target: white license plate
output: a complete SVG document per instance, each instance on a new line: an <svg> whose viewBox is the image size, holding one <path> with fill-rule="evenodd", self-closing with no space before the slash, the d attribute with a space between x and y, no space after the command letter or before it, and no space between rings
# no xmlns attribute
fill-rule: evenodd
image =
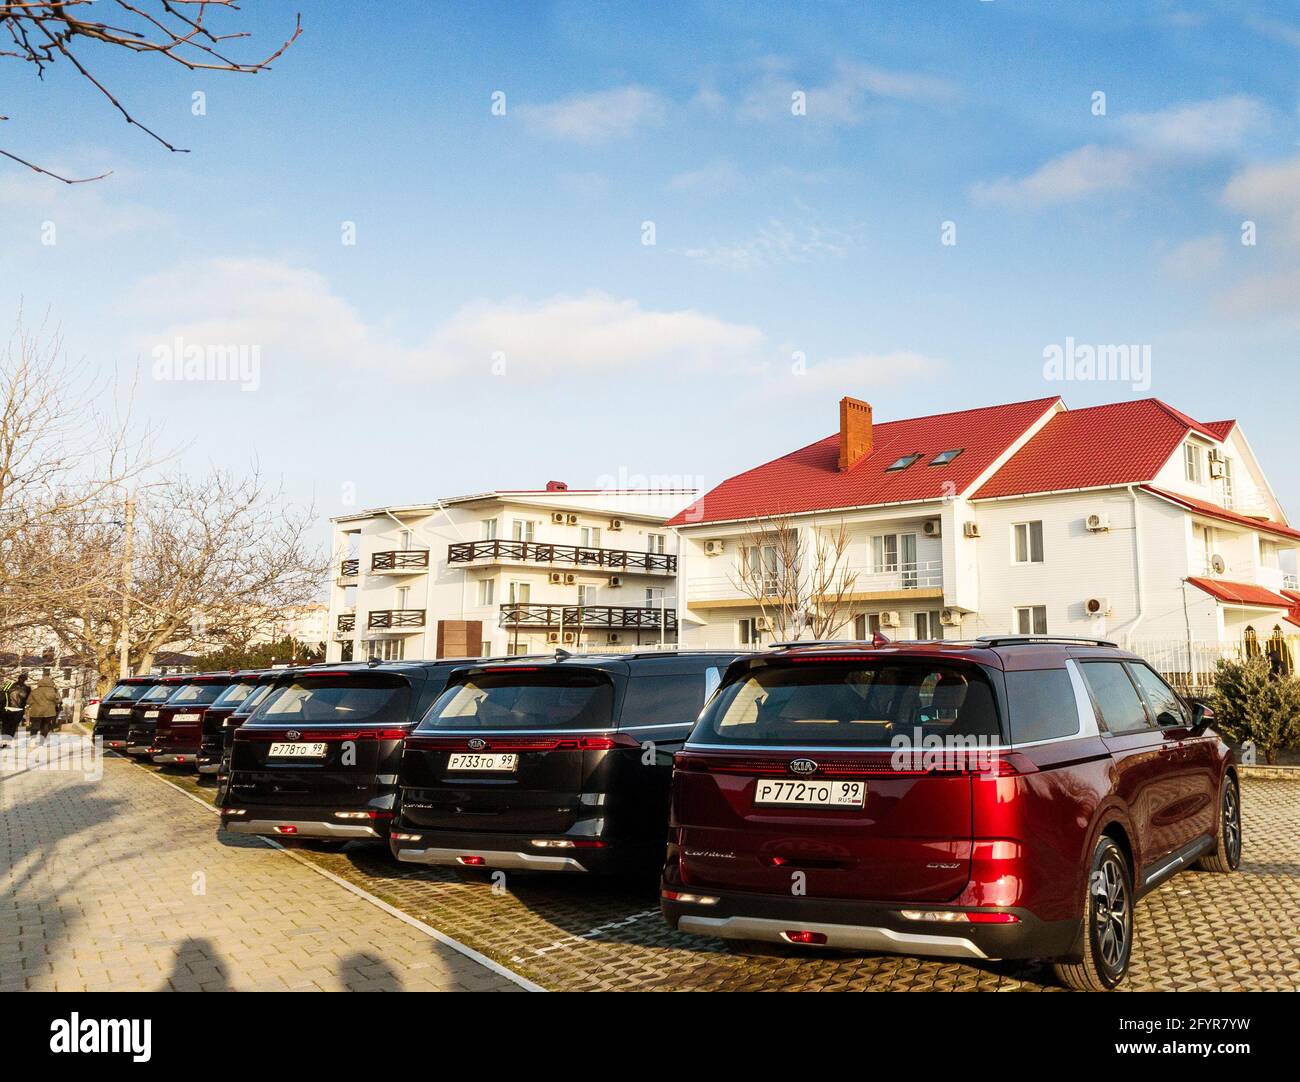
<svg viewBox="0 0 1300 1082"><path fill-rule="evenodd" d="M156 719L159 715L159 710L145 711L142 718L147 719Z"/></svg>
<svg viewBox="0 0 1300 1082"><path fill-rule="evenodd" d="M519 754L504 754L453 753L449 756L448 767L450 771L512 772L517 770Z"/></svg>
<svg viewBox="0 0 1300 1082"><path fill-rule="evenodd" d="M125 709L114 709L109 711L110 715L115 717L128 716L131 712L129 708Z"/></svg>
<svg viewBox="0 0 1300 1082"><path fill-rule="evenodd" d="M297 742L289 743L273 742L270 746L269 757L296 758L322 758L326 755L327 747L326 742L315 742L303 743Z"/></svg>
<svg viewBox="0 0 1300 1082"><path fill-rule="evenodd" d="M863 808L865 803L866 783L859 781L802 781L762 779L757 782L754 805L814 806Z"/></svg>
<svg viewBox="0 0 1300 1082"><path fill-rule="evenodd" d="M172 721L178 723L190 722L199 720L202 716L198 713L178 713L173 715Z"/></svg>

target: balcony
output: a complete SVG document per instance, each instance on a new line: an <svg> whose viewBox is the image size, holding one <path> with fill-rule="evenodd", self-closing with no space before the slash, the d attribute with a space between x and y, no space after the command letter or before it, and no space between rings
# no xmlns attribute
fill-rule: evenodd
<svg viewBox="0 0 1300 1082"><path fill-rule="evenodd" d="M479 561L560 565L614 572L631 572L661 574L676 574L678 557L671 554L522 541L494 539L450 544L448 552L448 564L465 564Z"/></svg>
<svg viewBox="0 0 1300 1082"><path fill-rule="evenodd" d="M397 575L425 573L429 568L429 550L391 550L372 553L370 569L372 573Z"/></svg>
<svg viewBox="0 0 1300 1082"><path fill-rule="evenodd" d="M426 622L426 611L417 609L392 609L388 610L373 610L368 613L367 630L416 630L424 627Z"/></svg>
<svg viewBox="0 0 1300 1082"><path fill-rule="evenodd" d="M656 607L640 606L571 606L536 604L507 604L500 605L500 626L514 628L617 629L658 631L662 625L666 630L675 631L677 627L677 614L673 606L663 610Z"/></svg>
<svg viewBox="0 0 1300 1082"><path fill-rule="evenodd" d="M349 578L359 576L360 560L357 558L351 558L341 561L339 574L340 578Z"/></svg>
<svg viewBox="0 0 1300 1082"><path fill-rule="evenodd" d="M338 636L347 635L355 631L356 623L356 612L350 612L348 613L342 613L337 617L336 626L336 631Z"/></svg>
<svg viewBox="0 0 1300 1082"><path fill-rule="evenodd" d="M856 601L888 600L900 595L918 598L941 598L943 585L942 560L934 560L899 564L877 571L858 571L849 600ZM749 586L741 587L739 577L714 576L688 580L687 585L687 605L692 608L723 607L752 607L757 604ZM780 574L773 576L763 587L765 597L776 598L784 584Z"/></svg>

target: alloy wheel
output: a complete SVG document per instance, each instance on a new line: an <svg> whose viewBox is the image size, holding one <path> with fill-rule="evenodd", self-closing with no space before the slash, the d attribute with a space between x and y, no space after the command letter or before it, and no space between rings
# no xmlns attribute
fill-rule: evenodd
<svg viewBox="0 0 1300 1082"><path fill-rule="evenodd" d="M1229 865L1235 869L1240 860L1242 845L1242 833L1239 798L1235 786L1229 782L1225 787L1222 812L1223 818L1222 826L1225 850Z"/></svg>
<svg viewBox="0 0 1300 1082"><path fill-rule="evenodd" d="M1130 938L1130 903L1123 870L1117 856L1112 853L1107 855L1094 875L1093 904L1094 927L1099 954L1106 967L1113 972L1122 971L1126 965Z"/></svg>

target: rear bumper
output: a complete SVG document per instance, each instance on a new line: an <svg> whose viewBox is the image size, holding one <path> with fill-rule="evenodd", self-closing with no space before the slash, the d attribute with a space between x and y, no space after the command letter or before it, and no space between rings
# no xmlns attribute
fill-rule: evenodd
<svg viewBox="0 0 1300 1082"><path fill-rule="evenodd" d="M563 872L585 872L589 870L572 857L502 850L485 850L468 845L457 848L422 848L423 842L401 842L390 839L390 848L395 858L402 862L441 866L461 866L494 869ZM468 864L464 858L471 855L481 858L483 863Z"/></svg>
<svg viewBox="0 0 1300 1082"><path fill-rule="evenodd" d="M295 837L329 839L379 839L383 837L373 826L363 822L334 822L298 819L248 819L244 817L222 817L222 828L231 833L272 837Z"/></svg>
<svg viewBox="0 0 1300 1082"><path fill-rule="evenodd" d="M540 832L533 836L517 834L489 834L428 830L407 824L394 827L398 833L417 835L417 840L389 839L394 858L403 862L450 866L468 866L459 858L469 855L481 857L483 861L469 866L497 869L573 872L612 874L639 869L653 873L662 866L662 846L649 847L611 840L598 847L543 847L530 844L533 839L553 841L593 841L589 836L557 835Z"/></svg>
<svg viewBox="0 0 1300 1082"><path fill-rule="evenodd" d="M197 761L197 771L201 774L217 774L220 769L220 761L205 761L200 757Z"/></svg>
<svg viewBox="0 0 1300 1082"><path fill-rule="evenodd" d="M166 765L182 765L195 766L197 757L194 752L172 752L168 751L152 755L152 760L155 764Z"/></svg>
<svg viewBox="0 0 1300 1082"><path fill-rule="evenodd" d="M716 936L724 939L790 943L787 932L808 931L826 936L823 949L841 949L975 960L1043 958L1056 959L1075 957L1078 949L1079 920L1043 921L1021 908L1000 909L1020 918L1015 924L942 923L912 920L901 916L900 910L946 911L953 907L906 904L891 906L851 901L718 892L703 886L667 885L668 889L718 898L716 904L704 905L661 899L661 909L669 926L684 933Z"/></svg>

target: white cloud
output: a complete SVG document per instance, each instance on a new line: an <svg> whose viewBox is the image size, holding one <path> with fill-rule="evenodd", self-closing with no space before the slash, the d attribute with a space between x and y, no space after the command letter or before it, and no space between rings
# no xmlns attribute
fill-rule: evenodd
<svg viewBox="0 0 1300 1082"><path fill-rule="evenodd" d="M665 101L657 92L638 86L628 86L585 94L575 95L552 103L517 106L516 113L534 130L549 137L586 144L593 144L629 136L642 127L662 123L666 113Z"/></svg>
<svg viewBox="0 0 1300 1082"><path fill-rule="evenodd" d="M1015 206L1028 205L1033 207L1076 201L1101 193L1131 188L1151 165L1150 156L1128 148L1109 148L1089 144L1052 159L1021 179L1004 177L995 181L977 184L972 193L977 200Z"/></svg>
<svg viewBox="0 0 1300 1082"><path fill-rule="evenodd" d="M180 267L148 278L133 288L126 302L145 326L154 325L133 344L148 357L155 346L182 338L186 343L258 346L268 373L282 362L323 374L399 377L432 381L492 372L495 359L503 356L506 376L549 381L569 375L618 379L643 370L684 371L703 367L753 364L764 350L764 335L755 326L729 322L693 309L655 310L599 292L541 300L480 301L461 306L412 344L367 321L316 272L273 261L224 259Z"/></svg>
<svg viewBox="0 0 1300 1082"><path fill-rule="evenodd" d="M55 225L57 245L104 241L125 234L156 232L169 225L173 219L168 213L134 200L130 194L135 182L128 174L115 174L95 182L70 186L26 170L16 171L17 167L10 163L0 178L0 221L10 230L19 230L35 242L42 222L49 221ZM65 171L50 164L50 168L69 176L76 175L75 169Z"/></svg>
<svg viewBox="0 0 1300 1082"><path fill-rule="evenodd" d="M1285 160L1249 166L1239 171L1231 177L1222 194L1221 200L1226 207L1254 219L1280 222L1293 241L1300 242L1300 156Z"/></svg>
<svg viewBox="0 0 1300 1082"><path fill-rule="evenodd" d="M669 179L668 188L675 191L686 191L709 195L722 193L735 187L742 181L741 173L733 162L726 159L716 159L697 169L678 173Z"/></svg>
<svg viewBox="0 0 1300 1082"><path fill-rule="evenodd" d="M1237 150L1248 136L1265 126L1269 117L1263 104L1242 94L1119 118L1116 126L1123 140L1113 145L1088 144L1052 158L1022 178L1005 177L973 186L972 195L977 200L1032 207L1075 202L1105 193L1130 189L1156 170L1172 168L1186 160L1212 157Z"/></svg>
<svg viewBox="0 0 1300 1082"><path fill-rule="evenodd" d="M1224 235L1212 234L1187 240L1176 247L1164 256L1161 263L1162 272L1168 277L1185 280L1202 278L1220 270L1224 263L1227 252L1227 243Z"/></svg>
<svg viewBox="0 0 1300 1082"><path fill-rule="evenodd" d="M779 369L767 366L749 387L749 397L753 399L788 399L794 396L836 400L846 394L855 394L914 383L918 381L932 382L945 374L950 368L945 361L912 351L904 350L880 354L855 354Z"/></svg>
<svg viewBox="0 0 1300 1082"><path fill-rule="evenodd" d="M738 242L714 243L686 248L680 253L691 259L735 270L752 271L774 266L814 262L822 259L843 257L857 243L851 233L809 222L789 223L773 218L759 228L753 235Z"/></svg>
<svg viewBox="0 0 1300 1082"><path fill-rule="evenodd" d="M946 80L923 73L889 70L861 63L841 61L835 65L828 79L814 83L797 81L789 73L789 64L781 59L767 58L763 73L744 95L739 110L741 117L760 120L789 119L792 115L792 95L799 90L806 96L806 118L816 124L835 125L852 125L862 122L873 101L894 100L930 104L947 104L958 97L956 87Z"/></svg>
<svg viewBox="0 0 1300 1082"><path fill-rule="evenodd" d="M1267 272L1249 277L1234 286L1225 293L1219 307L1230 316L1262 316L1266 318L1282 316L1293 319L1300 314L1300 268Z"/></svg>
<svg viewBox="0 0 1300 1082"><path fill-rule="evenodd" d="M1300 27L1279 20L1257 15L1249 15L1246 20L1246 25L1258 33L1293 47L1300 49Z"/></svg>

